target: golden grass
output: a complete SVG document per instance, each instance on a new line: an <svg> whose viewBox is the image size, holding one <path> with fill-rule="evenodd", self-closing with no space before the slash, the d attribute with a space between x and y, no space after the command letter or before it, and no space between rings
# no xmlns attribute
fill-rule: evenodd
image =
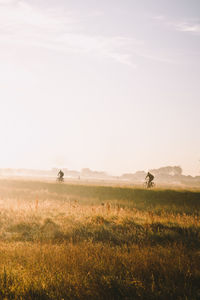
<svg viewBox="0 0 200 300"><path fill-rule="evenodd" d="M200 277L200 216L199 212L200 200L198 192L179 191L145 191L114 187L82 186L37 182L2 180L0 186L0 299L200 299L199 281Z"/></svg>

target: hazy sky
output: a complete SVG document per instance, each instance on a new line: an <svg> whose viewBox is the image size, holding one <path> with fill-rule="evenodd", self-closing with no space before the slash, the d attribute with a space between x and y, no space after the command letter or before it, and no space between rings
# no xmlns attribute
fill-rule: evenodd
<svg viewBox="0 0 200 300"><path fill-rule="evenodd" d="M200 13L200 0L57 0L0 0L0 135L1 139L0 158L0 167L50 168L60 166L78 170L84 167L99 170L104 170L112 174L118 174L154 168L167 165L182 165L185 174L200 175Z"/></svg>

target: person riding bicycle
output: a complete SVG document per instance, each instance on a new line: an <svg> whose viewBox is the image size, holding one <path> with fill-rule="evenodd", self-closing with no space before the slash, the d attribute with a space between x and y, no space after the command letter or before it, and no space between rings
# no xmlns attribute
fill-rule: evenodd
<svg viewBox="0 0 200 300"><path fill-rule="evenodd" d="M153 185L154 175L153 175L149 172L148 171L146 178L145 177L146 181L148 177L147 188L148 186L148 188L152 186Z"/></svg>
<svg viewBox="0 0 200 300"><path fill-rule="evenodd" d="M64 177L64 172L61 170L59 171L57 177L58 175L58 179L62 181Z"/></svg>

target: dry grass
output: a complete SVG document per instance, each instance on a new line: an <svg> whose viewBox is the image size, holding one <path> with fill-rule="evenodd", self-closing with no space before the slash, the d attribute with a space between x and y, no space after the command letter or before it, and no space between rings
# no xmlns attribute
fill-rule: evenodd
<svg viewBox="0 0 200 300"><path fill-rule="evenodd" d="M190 191L168 191L162 190L148 191L114 187L83 186L40 182L0 180L0 299L200 299L199 281L200 277L200 193Z"/></svg>

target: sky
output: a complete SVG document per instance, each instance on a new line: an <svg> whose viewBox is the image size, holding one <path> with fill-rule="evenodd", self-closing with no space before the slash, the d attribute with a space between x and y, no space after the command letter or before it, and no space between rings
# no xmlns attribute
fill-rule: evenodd
<svg viewBox="0 0 200 300"><path fill-rule="evenodd" d="M178 165L182 167L184 174L199 175L200 171L200 55L200 0L194 0L68 0L0 0L0 135L1 139L0 158L0 168L23 168L46 169L57 167L79 170L86 167L116 175L166 166Z"/></svg>

